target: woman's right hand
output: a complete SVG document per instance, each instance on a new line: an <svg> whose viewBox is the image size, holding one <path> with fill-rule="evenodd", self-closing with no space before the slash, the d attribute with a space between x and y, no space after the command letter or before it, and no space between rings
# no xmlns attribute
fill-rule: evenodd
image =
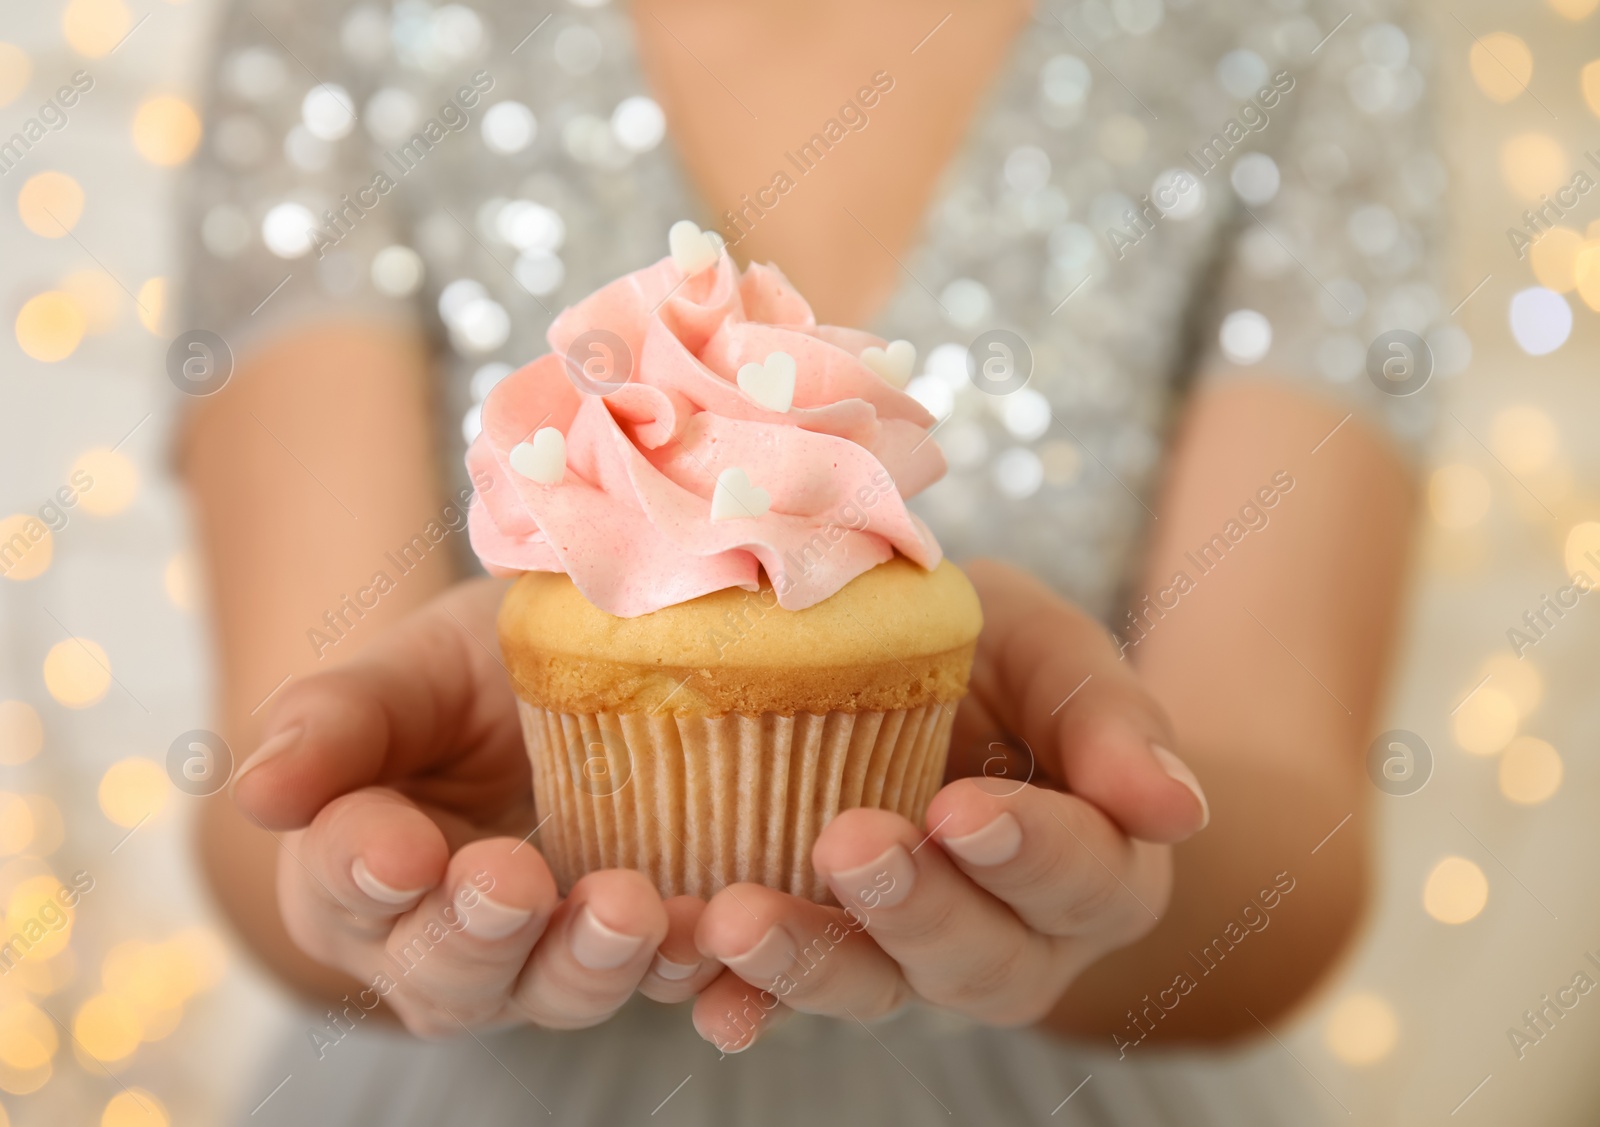
<svg viewBox="0 0 1600 1127"><path fill-rule="evenodd" d="M249 818L274 833L281 846L277 883L280 912L292 938L309 956L358 978L365 987L349 1001L369 1011L384 999L411 1032L431 1037L527 1021L550 1028L582 1028L606 1020L637 990L661 1002L687 1000L716 978L722 967L698 954L693 933L706 903L687 895L663 901L644 875L627 869L591 872L561 898L546 862L528 840L536 826L529 766L509 678L499 659L493 621L505 584L484 580L460 585L404 621L345 665L289 684L273 707L260 749L242 766L232 786L235 800Z"/></svg>

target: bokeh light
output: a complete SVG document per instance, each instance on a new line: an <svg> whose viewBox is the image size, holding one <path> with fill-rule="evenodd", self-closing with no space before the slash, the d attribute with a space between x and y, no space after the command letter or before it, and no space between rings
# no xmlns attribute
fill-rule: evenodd
<svg viewBox="0 0 1600 1127"><path fill-rule="evenodd" d="M18 313L15 323L15 334L19 345L25 353L34 359L49 363L65 359L75 351L87 328L86 317L69 294L57 291L47 291L28 300Z"/></svg>
<svg viewBox="0 0 1600 1127"><path fill-rule="evenodd" d="M30 1001L14 1001L0 1009L0 1062L14 1069L32 1071L49 1064L59 1048L59 1039L56 1027L49 1017Z"/></svg>
<svg viewBox="0 0 1600 1127"><path fill-rule="evenodd" d="M166 332L165 328L168 305L168 286L166 277L157 276L146 280L140 287L136 294L136 308L142 325L154 335L163 336Z"/></svg>
<svg viewBox="0 0 1600 1127"><path fill-rule="evenodd" d="M108 993L92 995L80 1007L73 1021L73 1033L77 1042L91 1057L103 1062L112 1062L124 1059L136 1050L140 1042L139 1025L133 1007L124 999Z"/></svg>
<svg viewBox="0 0 1600 1127"><path fill-rule="evenodd" d="M1600 0L1549 0L1550 7L1559 14L1570 20L1577 21L1587 18L1595 9Z"/></svg>
<svg viewBox="0 0 1600 1127"><path fill-rule="evenodd" d="M1498 777L1500 791L1508 800L1523 805L1536 805L1551 798L1560 787L1564 772L1561 756L1551 744L1538 738L1524 735L1512 740L1500 758Z"/></svg>
<svg viewBox="0 0 1600 1127"><path fill-rule="evenodd" d="M85 317L87 333L91 335L105 334L115 328L120 320L125 295L114 278L104 270L92 268L73 272L64 278L60 288L76 302Z"/></svg>
<svg viewBox="0 0 1600 1127"><path fill-rule="evenodd" d="M17 202L18 212L23 224L34 233L47 238L61 238L75 227L82 214L85 197L83 189L73 177L61 172L51 170L37 173L26 180L20 189Z"/></svg>
<svg viewBox="0 0 1600 1127"><path fill-rule="evenodd" d="M70 481L80 472L87 474L93 483L79 494L79 504L88 512L97 516L109 516L122 512L131 504L137 492L139 481L138 471L132 460L121 452L105 448L96 448L85 452L75 460L68 475Z"/></svg>
<svg viewBox="0 0 1600 1127"><path fill-rule="evenodd" d="M1502 652L1489 657L1479 669L1479 679L1488 678L1490 683L1511 700L1520 718L1525 718L1537 708L1543 697L1543 680L1534 664L1526 658L1519 658L1515 654Z"/></svg>
<svg viewBox="0 0 1600 1127"><path fill-rule="evenodd" d="M1585 65L1580 72L1580 84L1583 96L1589 108L1596 116L1600 116L1600 58Z"/></svg>
<svg viewBox="0 0 1600 1127"><path fill-rule="evenodd" d="M1565 149L1557 139L1544 133L1530 132L1509 137L1501 146L1501 170L1505 183L1517 195L1527 202L1541 202L1538 197L1552 193L1568 183L1571 174Z"/></svg>
<svg viewBox="0 0 1600 1127"><path fill-rule="evenodd" d="M170 783L162 767L150 759L134 756L120 760L109 767L102 778L98 792L99 804L106 817L118 825L131 828L160 812L166 803Z"/></svg>
<svg viewBox="0 0 1600 1127"><path fill-rule="evenodd" d="M145 159L159 166L171 166L181 164L189 158L199 143L202 128L200 117L188 102L170 95L160 95L148 99L139 105L134 117L132 131L134 146Z"/></svg>
<svg viewBox="0 0 1600 1127"><path fill-rule="evenodd" d="M1490 448L1513 474L1532 474L1547 468L1555 457L1559 447L1557 427L1549 414L1535 406L1522 404L1509 406L1497 413L1490 426Z"/></svg>
<svg viewBox="0 0 1600 1127"><path fill-rule="evenodd" d="M193 611L196 606L196 583L194 561L188 552L178 552L171 557L165 567L163 577L164 590L171 603L180 610Z"/></svg>
<svg viewBox="0 0 1600 1127"><path fill-rule="evenodd" d="M65 825L60 809L51 799L43 795L28 795L23 797L27 803L33 826L33 836L25 851L27 857L47 857L61 847L64 841Z"/></svg>
<svg viewBox="0 0 1600 1127"><path fill-rule="evenodd" d="M21 853L33 840L35 827L32 812L25 798L16 794L0 791L0 857L9 857Z"/></svg>
<svg viewBox="0 0 1600 1127"><path fill-rule="evenodd" d="M1346 1064L1361 1066L1372 1064L1387 1056L1398 1042L1399 1023L1393 1007L1380 995L1370 992L1359 992L1347 996L1335 1004L1330 1011L1324 1031L1324 1043L1333 1055Z"/></svg>
<svg viewBox="0 0 1600 1127"><path fill-rule="evenodd" d="M1538 282L1547 288L1560 293L1570 292L1578 287L1577 272L1580 254L1587 244L1583 234L1572 228L1559 226L1546 231L1529 250L1530 265Z"/></svg>
<svg viewBox="0 0 1600 1127"><path fill-rule="evenodd" d="M15 766L28 762L38 755L43 746L43 725L38 713L30 704L19 700L0 700L0 765Z"/></svg>
<svg viewBox="0 0 1600 1127"><path fill-rule="evenodd" d="M20 933L31 927L39 939L29 938L32 944L25 958L31 962L49 959L65 950L70 939L74 912L60 902L62 885L56 877L47 872L19 882L12 891L7 904L6 925L11 933Z"/></svg>
<svg viewBox="0 0 1600 1127"><path fill-rule="evenodd" d="M49 568L53 555L53 535L48 527L34 514L23 513L10 515L0 520L0 575L15 582L36 578Z"/></svg>
<svg viewBox="0 0 1600 1127"><path fill-rule="evenodd" d="M1569 532L1564 545L1563 560L1568 575L1575 578L1581 575L1587 577L1593 585L1600 586L1600 555L1600 522L1586 521L1575 525Z"/></svg>
<svg viewBox="0 0 1600 1127"><path fill-rule="evenodd" d="M57 702L70 708L86 708L96 703L104 697L112 681L109 659L105 651L95 642L82 638L70 638L53 646L46 655L43 665L43 675L47 689Z"/></svg>
<svg viewBox="0 0 1600 1127"><path fill-rule="evenodd" d="M1431 917L1441 922L1454 925L1468 922L1480 914L1487 903L1489 888L1487 879L1482 869L1472 861L1458 856L1447 856L1434 867L1426 879L1423 895L1424 908Z"/></svg>
<svg viewBox="0 0 1600 1127"><path fill-rule="evenodd" d="M32 61L23 49L9 42L0 42L0 108L8 105L19 97L27 87L32 75Z"/></svg>
<svg viewBox="0 0 1600 1127"><path fill-rule="evenodd" d="M1508 103L1524 93L1532 76L1533 64L1532 54L1526 43L1518 36L1505 32L1493 32L1476 38L1469 54L1469 66L1475 82L1484 94L1497 103Z"/></svg>
<svg viewBox="0 0 1600 1127"><path fill-rule="evenodd" d="M1451 719L1453 738L1462 749L1474 755L1491 756L1503 749L1516 733L1520 717L1515 701L1507 692L1495 686L1492 680L1477 688L1457 709Z"/></svg>
<svg viewBox="0 0 1600 1127"><path fill-rule="evenodd" d="M1574 266L1574 272L1578 295L1590 309L1600 311L1600 240L1591 235L1579 250Z"/></svg>
<svg viewBox="0 0 1600 1127"><path fill-rule="evenodd" d="M1514 294L1509 311L1511 331L1519 346L1530 355L1539 356L1549 354L1562 346L1570 336L1573 320L1571 307L1562 295L1544 287L1531 287Z"/></svg>
<svg viewBox="0 0 1600 1127"><path fill-rule="evenodd" d="M132 17L122 0L71 0L62 16L62 30L67 43L82 56L99 59L109 53L132 28Z"/></svg>
<svg viewBox="0 0 1600 1127"><path fill-rule="evenodd" d="M1474 467L1459 462L1438 467L1430 477L1428 491L1429 506L1435 520L1444 527L1454 529L1468 528L1478 523L1487 514L1490 503L1490 488L1484 475Z"/></svg>
<svg viewBox="0 0 1600 1127"><path fill-rule="evenodd" d="M113 1096L106 1105L100 1120L100 1127L170 1127L170 1116L164 1104L144 1088L132 1087Z"/></svg>

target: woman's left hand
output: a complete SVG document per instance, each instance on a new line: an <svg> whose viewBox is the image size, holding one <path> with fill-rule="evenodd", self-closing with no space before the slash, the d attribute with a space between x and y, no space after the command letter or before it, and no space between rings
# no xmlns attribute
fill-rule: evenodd
<svg viewBox="0 0 1600 1127"><path fill-rule="evenodd" d="M693 1017L699 1033L725 1052L741 1052L790 1009L870 1022L918 999L993 1025L1023 1025L1045 1018L1075 977L1100 958L1148 934L1167 905L1171 876L1170 846L1203 828L1209 815L1198 781L1172 753L1168 722L1101 625L1019 570L982 560L968 569L985 611L969 692L957 714L948 783L931 802L923 829L889 811L861 808L842 812L825 827L811 856L843 908L822 906L752 883L718 891L698 923L696 945L728 968L699 995Z"/></svg>

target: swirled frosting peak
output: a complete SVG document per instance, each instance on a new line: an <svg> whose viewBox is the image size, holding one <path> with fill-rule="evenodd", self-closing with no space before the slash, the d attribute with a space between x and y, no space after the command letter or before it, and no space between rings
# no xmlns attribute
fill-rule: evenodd
<svg viewBox="0 0 1600 1127"><path fill-rule="evenodd" d="M795 611L817 603L898 551L926 569L939 564L941 548L903 501L941 477L946 466L929 434L934 418L881 374L887 354L905 361L908 348L859 331L817 324L810 307L775 267L754 265L741 272L725 253L689 273L671 256L613 282L560 314L547 332L552 350L501 381L484 401L481 432L468 451L467 464L480 490L469 511L471 544L487 568L494 573L565 571L590 603L618 617L633 617L731 586L757 590L764 569L782 606Z"/></svg>

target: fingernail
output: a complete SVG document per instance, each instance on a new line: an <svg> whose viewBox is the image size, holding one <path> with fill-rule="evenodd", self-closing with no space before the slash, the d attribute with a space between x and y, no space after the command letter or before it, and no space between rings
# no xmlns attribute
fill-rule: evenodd
<svg viewBox="0 0 1600 1127"><path fill-rule="evenodd" d="M369 869L363 858L359 857L352 863L351 874L354 882L368 897L383 903L393 905L402 905L414 900L421 896L427 889L421 888L410 890L399 890L378 879Z"/></svg>
<svg viewBox="0 0 1600 1127"><path fill-rule="evenodd" d="M796 958L796 951L792 942L782 928L773 925L758 942L742 955L722 958L723 963L746 981L757 985L773 982L792 968Z"/></svg>
<svg viewBox="0 0 1600 1127"><path fill-rule="evenodd" d="M631 936L608 927L597 919L586 904L576 915L571 926L570 941L572 952L577 962L588 969L597 971L614 969L628 962L638 951L644 941L643 937Z"/></svg>
<svg viewBox="0 0 1600 1127"><path fill-rule="evenodd" d="M243 763L235 773L230 785L230 794L235 791L240 781L249 773L297 744L303 736L304 728L297 726L268 739Z"/></svg>
<svg viewBox="0 0 1600 1127"><path fill-rule="evenodd" d="M510 935L524 925L532 916L532 909L520 909L499 903L473 888L472 892L476 898L474 906L465 913L467 919L463 929L475 937L486 940L497 940ZM468 886L464 886L457 896L457 903L461 903Z"/></svg>
<svg viewBox="0 0 1600 1127"><path fill-rule="evenodd" d="M895 906L909 895L915 879L915 864L908 851L896 843L873 861L858 868L836 872L830 876L830 882L842 903L870 909Z"/></svg>
<svg viewBox="0 0 1600 1127"><path fill-rule="evenodd" d="M941 846L966 863L979 866L992 866L1011 860L1020 850L1022 835L1020 824L1009 812L1003 812L986 825L968 835L940 839Z"/></svg>
<svg viewBox="0 0 1600 1127"><path fill-rule="evenodd" d="M742 1043L734 1047L731 1040L725 1041L715 1033L708 1033L700 1027L698 1020L692 1019L697 1034L724 1055L735 1055L744 1051L753 1045L756 1039L752 1032L746 1036ZM732 1021L733 1017L731 1010L726 1016Z"/></svg>
<svg viewBox="0 0 1600 1127"><path fill-rule="evenodd" d="M659 977L669 981L679 981L689 978L699 970L702 964L699 962L684 964L673 961L658 953L651 966L651 972Z"/></svg>
<svg viewBox="0 0 1600 1127"><path fill-rule="evenodd" d="M1199 781L1190 768L1171 751L1161 746L1152 744L1151 749L1164 769L1171 777L1185 786L1192 792L1199 803L1202 811L1202 821L1199 828L1203 830L1210 821L1209 805Z"/></svg>

